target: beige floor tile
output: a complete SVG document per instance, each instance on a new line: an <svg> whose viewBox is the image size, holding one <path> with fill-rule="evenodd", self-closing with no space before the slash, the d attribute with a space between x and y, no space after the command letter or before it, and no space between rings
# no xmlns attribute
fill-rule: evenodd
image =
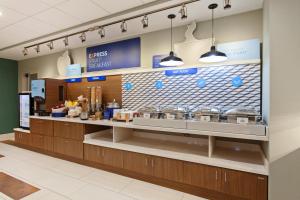
<svg viewBox="0 0 300 200"><path fill-rule="evenodd" d="M71 195L69 197L73 200L134 200L134 199L118 193L108 190L90 184L85 186L79 190L75 192Z"/></svg>
<svg viewBox="0 0 300 200"><path fill-rule="evenodd" d="M94 172L80 179L83 181L93 184L113 191L118 192L125 188L127 185L134 181L135 180L124 176L122 176L104 171L100 170L95 170Z"/></svg>
<svg viewBox="0 0 300 200"><path fill-rule="evenodd" d="M183 196L183 193L181 192L170 189L156 185L140 181L134 181L134 182L125 187L121 192L121 193L140 200L181 200Z"/></svg>
<svg viewBox="0 0 300 200"><path fill-rule="evenodd" d="M26 197L21 200L71 200L68 198L63 196L47 190L41 190L41 191Z"/></svg>

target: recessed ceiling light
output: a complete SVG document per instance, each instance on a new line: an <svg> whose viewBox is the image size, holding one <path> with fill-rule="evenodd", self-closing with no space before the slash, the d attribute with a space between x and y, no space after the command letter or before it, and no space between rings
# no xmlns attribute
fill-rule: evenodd
<svg viewBox="0 0 300 200"><path fill-rule="evenodd" d="M0 10L0 16L4 15L3 14Z"/></svg>

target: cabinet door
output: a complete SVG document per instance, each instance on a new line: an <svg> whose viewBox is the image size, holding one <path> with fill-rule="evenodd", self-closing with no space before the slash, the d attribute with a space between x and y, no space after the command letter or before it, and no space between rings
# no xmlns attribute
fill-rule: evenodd
<svg viewBox="0 0 300 200"><path fill-rule="evenodd" d="M30 130L31 134L35 134L49 136L53 136L53 121L49 120L31 119L30 120Z"/></svg>
<svg viewBox="0 0 300 200"><path fill-rule="evenodd" d="M221 191L222 176L221 173L222 172L220 168L203 165L194 163L186 162L184 162L184 183L199 187L208 189L216 191Z"/></svg>
<svg viewBox="0 0 300 200"><path fill-rule="evenodd" d="M152 158L153 157L142 154L129 152L124 152L124 168L131 171L142 174L147 175L153 175L153 169L151 165L151 160Z"/></svg>
<svg viewBox="0 0 300 200"><path fill-rule="evenodd" d="M54 152L64 155L76 158L83 159L83 143L80 141L71 140L67 139L54 137Z"/></svg>
<svg viewBox="0 0 300 200"><path fill-rule="evenodd" d="M154 176L156 177L165 179L178 182L183 182L183 162L181 161L170 159L158 157L153 157L152 161L151 159L151 164L153 168L154 172Z"/></svg>
<svg viewBox="0 0 300 200"><path fill-rule="evenodd" d="M54 136L57 137L61 137L61 138L77 140L83 141L84 137L84 124L73 123L65 122L59 122L55 121L54 124Z"/></svg>
<svg viewBox="0 0 300 200"><path fill-rule="evenodd" d="M257 179L257 193L256 197L257 196L256 200L267 200L268 198L268 178L265 176L259 176L258 174Z"/></svg>
<svg viewBox="0 0 300 200"><path fill-rule="evenodd" d="M104 163L102 153L103 148L102 147L86 144L84 144L84 159L89 161L96 162L102 164Z"/></svg>
<svg viewBox="0 0 300 200"><path fill-rule="evenodd" d="M20 144L27 145L31 145L30 136L32 134L27 133L17 132L15 132L15 142L19 143Z"/></svg>
<svg viewBox="0 0 300 200"><path fill-rule="evenodd" d="M222 189L224 193L241 198L247 199L251 200L256 199L257 181L257 175L243 172L225 169L224 168L222 172L223 178L223 184Z"/></svg>
<svg viewBox="0 0 300 200"><path fill-rule="evenodd" d="M123 151L115 149L107 148L102 148L103 164L108 165L113 167L122 168L123 168Z"/></svg>

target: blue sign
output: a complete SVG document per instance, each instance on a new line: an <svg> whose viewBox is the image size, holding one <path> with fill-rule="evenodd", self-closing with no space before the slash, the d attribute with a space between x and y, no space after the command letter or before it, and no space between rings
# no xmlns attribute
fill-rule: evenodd
<svg viewBox="0 0 300 200"><path fill-rule="evenodd" d="M133 84L129 82L125 83L125 88L127 91L132 90L133 86Z"/></svg>
<svg viewBox="0 0 300 200"><path fill-rule="evenodd" d="M101 81L105 81L106 80L106 76L96 76L92 77L89 77L87 78L88 82Z"/></svg>
<svg viewBox="0 0 300 200"><path fill-rule="evenodd" d="M152 67L155 68L163 68L168 67L170 66L166 66L160 65L161 59L162 59L168 56L169 55L155 55L154 57L153 55L152 62Z"/></svg>
<svg viewBox="0 0 300 200"><path fill-rule="evenodd" d="M87 48L87 72L88 72L117 69L140 67L141 65L141 42L140 38L131 39L102 45Z"/></svg>
<svg viewBox="0 0 300 200"><path fill-rule="evenodd" d="M170 76L185 75L190 75L197 74L198 70L197 68L191 68L187 69L183 69L171 70L166 70L165 73L166 76Z"/></svg>
<svg viewBox="0 0 300 200"><path fill-rule="evenodd" d="M260 59L260 40L258 39L251 39L253 40L248 40L235 42L225 43L217 45L217 50L222 52L226 53L227 56L229 60L245 60Z"/></svg>
<svg viewBox="0 0 300 200"><path fill-rule="evenodd" d="M238 88L242 86L243 85L243 81L241 77L239 76L238 76L232 79L232 86Z"/></svg>
<svg viewBox="0 0 300 200"><path fill-rule="evenodd" d="M81 74L81 65L79 64L71 64L73 65L68 65L66 69L66 76L80 76Z"/></svg>
<svg viewBox="0 0 300 200"><path fill-rule="evenodd" d="M77 83L82 82L82 78L73 78L71 79L66 79L65 82L68 83Z"/></svg>
<svg viewBox="0 0 300 200"><path fill-rule="evenodd" d="M206 80L204 79L199 79L197 83L198 87L200 88L204 88L206 85Z"/></svg>
<svg viewBox="0 0 300 200"><path fill-rule="evenodd" d="M158 80L159 81L156 81L155 85L156 89L162 89L164 85L162 81Z"/></svg>

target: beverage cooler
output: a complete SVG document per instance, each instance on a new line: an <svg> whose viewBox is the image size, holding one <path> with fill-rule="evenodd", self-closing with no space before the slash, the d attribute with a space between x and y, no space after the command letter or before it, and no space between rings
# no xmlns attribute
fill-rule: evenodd
<svg viewBox="0 0 300 200"><path fill-rule="evenodd" d="M26 129L30 129L30 124L29 119L30 115L33 115L34 109L34 101L32 97L31 98L31 93L19 93L19 115L20 113L19 118L20 118L19 123L20 128Z"/></svg>

